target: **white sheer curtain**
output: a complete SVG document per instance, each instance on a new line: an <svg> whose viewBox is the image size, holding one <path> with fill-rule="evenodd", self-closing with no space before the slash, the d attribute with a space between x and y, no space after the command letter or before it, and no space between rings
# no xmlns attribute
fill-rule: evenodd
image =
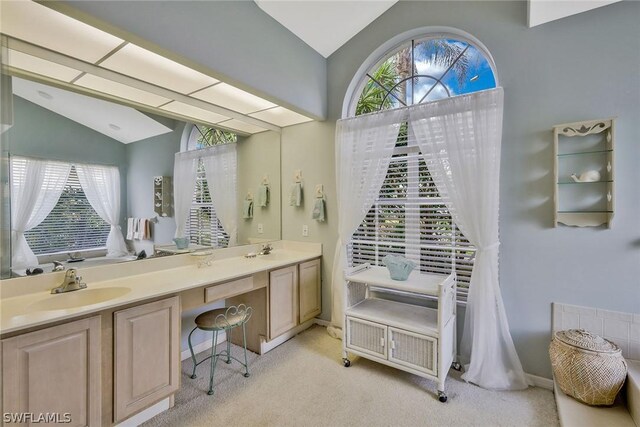
<svg viewBox="0 0 640 427"><path fill-rule="evenodd" d="M120 184L120 173L118 167L112 166L77 164L75 166L80 184L90 204L99 216L108 223L111 227L106 244L108 257L119 257L129 255L119 223L120 219L121 192Z"/></svg>
<svg viewBox="0 0 640 427"><path fill-rule="evenodd" d="M336 165L336 181L338 210L338 236L332 274L332 325L328 331L334 338L342 335L336 330L343 326L344 300L344 270L347 266L347 244L370 209L380 190L388 168L403 118L407 112L403 110L392 110L337 121L335 145Z"/></svg>
<svg viewBox="0 0 640 427"><path fill-rule="evenodd" d="M236 245L237 233L238 203L237 202L237 145L233 143L215 146L205 150L201 150L203 155L201 158L204 166L206 178L214 209L225 231L230 237L229 246Z"/></svg>
<svg viewBox="0 0 640 427"><path fill-rule="evenodd" d="M174 175L173 179L174 195L174 211L176 226L175 238L185 237L187 220L189 213L191 207L196 180L199 155L196 151L176 153L174 161Z"/></svg>
<svg viewBox="0 0 640 427"><path fill-rule="evenodd" d="M40 224L49 214L56 205L65 186L69 175L71 165L66 163L19 157L12 157L10 162L11 184L11 194L12 268L17 269L31 267L38 265L38 259L29 246L24 233Z"/></svg>
<svg viewBox="0 0 640 427"><path fill-rule="evenodd" d="M511 337L499 285L498 268L498 233L499 181L503 107L503 88L489 90L410 107L410 127L415 136L430 172L458 227L477 249L470 285L461 350L461 356L470 362L462 378L487 389L506 390L525 389L527 382Z"/></svg>

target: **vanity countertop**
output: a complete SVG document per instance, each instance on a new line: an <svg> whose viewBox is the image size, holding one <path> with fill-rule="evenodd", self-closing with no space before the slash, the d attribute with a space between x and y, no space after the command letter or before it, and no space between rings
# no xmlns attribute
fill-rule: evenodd
<svg viewBox="0 0 640 427"><path fill-rule="evenodd" d="M316 258L322 255L320 245L314 245L300 250L295 244L293 248L277 248L271 254L248 258L241 256L219 257L215 255L210 265L198 267L198 257L182 255L185 265L134 274L116 278L96 281L85 280L88 286L86 290L75 291L63 294L52 295L49 290L43 290L0 298L0 334L5 334L50 323L81 316L108 309L176 293L207 285L213 285L260 272L266 271ZM50 309L55 306L66 305L60 298L71 298L70 306L76 301L87 301L87 304L67 308ZM96 299L110 298L103 302L92 303L94 294ZM83 269L78 269L80 275ZM86 294L88 290L92 295Z"/></svg>

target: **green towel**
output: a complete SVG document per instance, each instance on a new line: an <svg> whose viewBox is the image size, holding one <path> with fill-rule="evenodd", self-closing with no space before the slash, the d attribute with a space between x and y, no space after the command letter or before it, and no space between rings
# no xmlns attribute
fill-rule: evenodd
<svg viewBox="0 0 640 427"><path fill-rule="evenodd" d="M319 222L324 222L325 220L325 205L324 198L317 198L314 207L312 215L312 219L314 219L318 221Z"/></svg>
<svg viewBox="0 0 640 427"><path fill-rule="evenodd" d="M298 207L301 205L302 195L302 184L300 183L295 183L291 186L290 193L290 206L294 206Z"/></svg>
<svg viewBox="0 0 640 427"><path fill-rule="evenodd" d="M251 219L253 216L253 201L251 200L244 200L243 207L243 218L246 219Z"/></svg>
<svg viewBox="0 0 640 427"><path fill-rule="evenodd" d="M262 207L264 207L268 206L269 200L269 195L270 191L268 185L261 185L259 189L258 200L258 205Z"/></svg>

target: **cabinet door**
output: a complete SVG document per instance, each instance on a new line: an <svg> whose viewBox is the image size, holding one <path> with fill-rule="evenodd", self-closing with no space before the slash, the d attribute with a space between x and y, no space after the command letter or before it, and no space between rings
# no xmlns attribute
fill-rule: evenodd
<svg viewBox="0 0 640 427"><path fill-rule="evenodd" d="M101 344L100 317L96 316L2 340L2 372L3 412L11 414L54 414L58 423L71 426L98 426L101 421ZM26 425L31 423L17 424Z"/></svg>
<svg viewBox="0 0 640 427"><path fill-rule="evenodd" d="M296 265L276 270L270 272L269 291L269 311L270 315L269 330L269 339L272 339L293 328L298 325L298 284L297 267Z"/></svg>
<svg viewBox="0 0 640 427"><path fill-rule="evenodd" d="M299 264L299 307L300 323L306 322L321 313L321 281L320 258Z"/></svg>
<svg viewBox="0 0 640 427"><path fill-rule="evenodd" d="M119 311L114 314L114 416L116 423L174 393L179 388L180 366L180 309L179 296Z"/></svg>
<svg viewBox="0 0 640 427"><path fill-rule="evenodd" d="M389 328L389 361L420 371L433 375L437 375L437 339L435 338L422 335L390 327Z"/></svg>
<svg viewBox="0 0 640 427"><path fill-rule="evenodd" d="M387 326L364 320L350 317L346 317L346 347L367 354L385 359L387 358Z"/></svg>

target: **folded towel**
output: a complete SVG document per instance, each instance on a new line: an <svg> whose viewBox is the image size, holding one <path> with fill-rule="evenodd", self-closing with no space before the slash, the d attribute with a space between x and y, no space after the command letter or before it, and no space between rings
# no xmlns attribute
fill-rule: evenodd
<svg viewBox="0 0 640 427"><path fill-rule="evenodd" d="M140 218L134 218L134 226L133 239L139 240L140 238L141 226L140 222Z"/></svg>
<svg viewBox="0 0 640 427"><path fill-rule="evenodd" d="M258 198L258 202L259 206L264 207L268 206L269 200L270 191L268 185L261 185L259 191Z"/></svg>
<svg viewBox="0 0 640 427"><path fill-rule="evenodd" d="M325 203L323 198L317 198L315 202L314 208L312 214L312 219L314 219L320 222L324 222L325 220Z"/></svg>
<svg viewBox="0 0 640 427"><path fill-rule="evenodd" d="M294 206L298 207L301 205L302 197L302 184L300 183L295 183L291 186L290 193L290 206Z"/></svg>
<svg viewBox="0 0 640 427"><path fill-rule="evenodd" d="M127 218L127 231L126 238L127 240L131 240L133 239L134 227L134 218Z"/></svg>
<svg viewBox="0 0 640 427"><path fill-rule="evenodd" d="M243 205L243 218L246 219L251 219L253 216L253 201L251 200L244 200Z"/></svg>
<svg viewBox="0 0 640 427"><path fill-rule="evenodd" d="M143 239L146 240L151 240L151 222L149 219L145 219L144 222L144 230Z"/></svg>

